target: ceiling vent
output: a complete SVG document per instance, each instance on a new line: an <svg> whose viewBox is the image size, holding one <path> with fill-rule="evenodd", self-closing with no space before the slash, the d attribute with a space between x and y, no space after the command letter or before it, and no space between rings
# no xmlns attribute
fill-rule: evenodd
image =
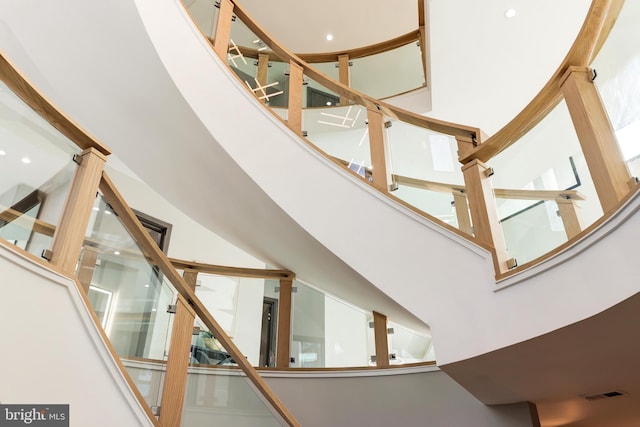
<svg viewBox="0 0 640 427"><path fill-rule="evenodd" d="M580 396L590 401L605 399L608 398L618 397L617 396L627 395L628 393L618 390L608 392L584 395Z"/></svg>

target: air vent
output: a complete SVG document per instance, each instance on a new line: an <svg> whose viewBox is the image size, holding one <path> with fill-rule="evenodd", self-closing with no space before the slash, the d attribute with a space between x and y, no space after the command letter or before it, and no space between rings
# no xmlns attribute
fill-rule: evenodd
<svg viewBox="0 0 640 427"><path fill-rule="evenodd" d="M611 398L628 394L628 393L618 390L613 390L615 391L585 395L580 396L591 401L609 398Z"/></svg>

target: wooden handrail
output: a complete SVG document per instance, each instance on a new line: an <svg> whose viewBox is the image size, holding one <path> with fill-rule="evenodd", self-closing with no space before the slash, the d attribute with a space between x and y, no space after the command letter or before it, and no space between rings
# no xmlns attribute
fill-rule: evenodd
<svg viewBox="0 0 640 427"><path fill-rule="evenodd" d="M42 234L49 237L53 236L56 227L49 223L39 219L31 217L26 217L31 221L33 221L33 231L39 234ZM7 223L9 223L22 217L25 215L24 213L11 208L4 208L0 213L0 221Z"/></svg>
<svg viewBox="0 0 640 427"><path fill-rule="evenodd" d="M223 266L197 262L181 260L173 258L168 258L175 269L191 269L202 273L238 277L254 278L275 279L289 278L290 279L295 278L295 274L292 271L279 269L259 269L239 267Z"/></svg>
<svg viewBox="0 0 640 427"><path fill-rule="evenodd" d="M251 365L231 339L217 322L192 290L178 273L166 256L151 238L108 176L105 171L99 187L106 201L111 205L125 227L140 247L173 285L180 296L184 299L237 363L262 396L268 401L287 424L293 427L300 426L295 418Z"/></svg>
<svg viewBox="0 0 640 427"><path fill-rule="evenodd" d="M308 63L281 45L258 24L254 21L241 5L234 2L233 13L261 40L268 46L280 60L297 64L304 69L304 74L337 94L341 97L368 108L382 112L385 116L397 119L419 127L454 136L471 139L478 143L482 142L483 134L479 128L426 117L391 105L352 89L348 86L334 80L325 74L317 70Z"/></svg>
<svg viewBox="0 0 640 427"><path fill-rule="evenodd" d="M310 64L334 62L338 62L338 56L347 54L350 59L356 59L383 53L406 45L413 42L418 42L420 37L420 30L417 29L392 39L382 42L357 48L333 52L311 53L299 53L294 55L302 60ZM243 55L248 58L257 59L259 54L263 54L268 55L270 61L282 62L287 63L287 61L277 55L273 52L266 50L261 51L255 48L246 46L238 46ZM213 39L209 38L210 43L213 43Z"/></svg>
<svg viewBox="0 0 640 427"><path fill-rule="evenodd" d="M6 57L4 53L0 50L0 79L18 96L31 108L35 111L82 150L93 148L105 155L111 154L111 150L107 147L99 142L86 131L64 114L54 107L47 97L46 97L29 82Z"/></svg>
<svg viewBox="0 0 640 427"><path fill-rule="evenodd" d="M539 123L562 99L560 84L562 78L570 66L588 66L599 50L610 32L624 3L624 0L593 0L582 27L570 50L558 68L543 88L525 108L513 119L496 133L467 154L459 159L461 163L465 164L475 159L485 162L513 144Z"/></svg>

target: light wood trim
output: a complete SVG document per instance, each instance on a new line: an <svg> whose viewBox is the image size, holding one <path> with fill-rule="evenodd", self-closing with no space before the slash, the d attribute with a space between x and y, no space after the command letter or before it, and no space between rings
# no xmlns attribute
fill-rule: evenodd
<svg viewBox="0 0 640 427"><path fill-rule="evenodd" d="M347 55L351 59L356 59L384 53L401 47L419 40L419 30L416 29L393 39L370 45L353 49L323 53L300 53L295 55L307 63L317 63L336 62L340 55Z"/></svg>
<svg viewBox="0 0 640 427"><path fill-rule="evenodd" d="M591 80L591 70L586 67L569 67L560 84L594 185L604 213L614 208L617 204L629 191L628 184L631 177L616 139L614 130L610 122L606 111L595 85Z"/></svg>
<svg viewBox="0 0 640 427"><path fill-rule="evenodd" d="M350 59L348 54L342 54L338 56L339 80L339 82L344 85L350 87ZM342 96L339 101L341 106L348 105L348 99Z"/></svg>
<svg viewBox="0 0 640 427"><path fill-rule="evenodd" d="M423 74L425 81L425 85L429 86L428 83L428 65L427 67L428 57L427 40L426 29L424 25L421 25L419 29L419 39L421 54L422 64L423 70Z"/></svg>
<svg viewBox="0 0 640 427"><path fill-rule="evenodd" d="M213 274L227 276L253 278L277 279L286 278L294 278L295 274L288 270L280 270L258 269L237 267L223 266L180 260L173 258L169 258L169 260L175 269L191 269L196 270L201 273Z"/></svg>
<svg viewBox="0 0 640 427"><path fill-rule="evenodd" d="M231 31L232 22L232 18L234 10L234 3L230 0L220 0L220 5L217 24L213 44L213 48L216 54L226 63Z"/></svg>
<svg viewBox="0 0 640 427"><path fill-rule="evenodd" d="M471 217L470 217L468 201L467 200L466 194L462 192L454 191L452 193L454 201L454 205L459 229L470 236L473 236L472 230Z"/></svg>
<svg viewBox="0 0 640 427"><path fill-rule="evenodd" d="M73 281L84 304L96 327L96 328L112 359L123 376L129 387L145 413L154 426L158 427L162 427L153 414L145 399L141 394L132 378L123 364L121 359L117 353L103 328L86 294L83 290L82 285L75 276L64 271L58 267L10 243L4 239L0 237L0 245L10 249L12 251L17 252L20 256L25 258L56 273Z"/></svg>
<svg viewBox="0 0 640 427"><path fill-rule="evenodd" d="M310 65L305 59L313 59L313 58L297 56L282 46L258 24L254 22L252 18L240 4L235 4L234 12L243 23L261 40L270 47L276 57L285 62L294 62L302 67L305 75L342 97L346 98L356 104L380 111L388 117L395 118L416 126L455 136L476 137L480 143L483 134L478 128L430 118L393 106L354 90L322 73ZM334 58L330 61L336 61L338 53L348 53L351 59L359 57L359 52L350 51L346 52L336 52ZM416 29L414 41L419 36Z"/></svg>
<svg viewBox="0 0 640 427"><path fill-rule="evenodd" d="M77 276L78 280L81 284L85 292L88 292L92 281L99 252L97 249L89 246L85 246L82 250L79 266L77 270Z"/></svg>
<svg viewBox="0 0 640 427"><path fill-rule="evenodd" d="M387 134L384 123L384 117L381 112L370 109L367 110L369 137L369 141L372 166L373 187L384 193L388 193L392 182L392 177L390 171L390 152L387 138Z"/></svg>
<svg viewBox="0 0 640 427"><path fill-rule="evenodd" d="M494 193L497 198L528 200L555 200L559 198L566 198L574 200L585 200L585 196L576 190L532 190L510 189L499 189L495 188ZM466 192L466 187L461 185L442 183L417 179L399 175L393 175L394 182L406 186L432 191L448 193L461 192Z"/></svg>
<svg viewBox="0 0 640 427"><path fill-rule="evenodd" d="M274 372L335 372L364 371L374 371L382 369L389 370L407 368L432 366L436 366L438 364L434 361L428 361L426 362L422 362L408 363L396 365L390 365L385 368L382 368L375 366L339 367L325 368L300 368L294 367L286 368L264 367L257 367L257 371ZM216 364L211 367L215 368Z"/></svg>
<svg viewBox="0 0 640 427"><path fill-rule="evenodd" d="M267 84L268 80L269 54L259 53L258 56L258 65L256 73L256 80L260 86L264 86ZM266 98L261 100L261 102L266 103Z"/></svg>
<svg viewBox="0 0 640 427"><path fill-rule="evenodd" d="M579 234L582 230L582 226L580 214L580 207L571 199L560 198L556 200L559 210L559 214L563 222L564 228L568 239L571 239Z"/></svg>
<svg viewBox="0 0 640 427"><path fill-rule="evenodd" d="M29 221L33 221L33 225L32 230L37 233L50 237L54 235L55 230L55 226L42 220L36 218L28 217ZM4 208L4 210L0 211L0 220L9 223L22 217L26 214L11 208Z"/></svg>
<svg viewBox="0 0 640 427"><path fill-rule="evenodd" d="M497 272L503 272L509 270L506 263L507 257L507 252L492 188L490 179L487 175L488 166L477 160L473 160L462 167L463 174L467 190L467 194L473 226L474 234L477 240L493 248L494 254L494 263Z"/></svg>
<svg viewBox="0 0 640 427"><path fill-rule="evenodd" d="M6 57L0 50L0 79L20 98L33 110L81 149L93 148L105 155L111 154L111 150L100 143L85 130L78 125L67 116L56 108L47 97L46 97L28 81Z"/></svg>
<svg viewBox="0 0 640 427"><path fill-rule="evenodd" d="M197 315L234 359L255 387L290 426L295 427L300 426L295 418L250 364L231 339L224 331L183 279L177 272L166 256L158 247L137 219L134 213L124 200L107 174L103 172L103 177L100 188L106 201L113 207L122 222L139 246L153 261L181 295L193 309Z"/></svg>
<svg viewBox="0 0 640 427"><path fill-rule="evenodd" d="M90 148L83 151L79 156L81 163L77 166L60 221L54 234L51 248L52 254L51 262L70 274L74 273L84 241L86 231L103 169L106 162L106 157L96 149Z"/></svg>
<svg viewBox="0 0 640 427"><path fill-rule="evenodd" d="M280 288L278 302L277 338L276 353L276 368L286 368L290 366L291 319L292 311L292 302L293 280L289 279L281 279L279 284Z"/></svg>
<svg viewBox="0 0 640 427"><path fill-rule="evenodd" d="M387 368L390 366L389 359L388 334L387 317L380 313L373 311L375 349L376 355L376 368Z"/></svg>
<svg viewBox="0 0 640 427"><path fill-rule="evenodd" d="M288 127L294 131L297 135L302 136L302 110L303 106L302 102L303 80L303 68L299 65L290 61L289 90L287 121Z"/></svg>
<svg viewBox="0 0 640 427"><path fill-rule="evenodd" d="M183 272L183 278L185 282L195 294L197 283L198 271L191 269L185 269Z"/></svg>
<svg viewBox="0 0 640 427"><path fill-rule="evenodd" d="M466 155L460 157L460 163L466 163L474 158L485 162L513 144L539 123L558 103L563 98L558 84L562 77L570 66L588 66L597 53L597 48L601 46L608 35L625 0L593 0L582 27L571 48L561 64L543 88L525 108L512 120L490 138Z"/></svg>
<svg viewBox="0 0 640 427"><path fill-rule="evenodd" d="M180 294L176 303L176 311L174 315L172 332L162 394L160 415L159 420L163 427L180 427L183 410L183 405L187 383L187 373L189 365L190 348L195 317L192 310Z"/></svg>

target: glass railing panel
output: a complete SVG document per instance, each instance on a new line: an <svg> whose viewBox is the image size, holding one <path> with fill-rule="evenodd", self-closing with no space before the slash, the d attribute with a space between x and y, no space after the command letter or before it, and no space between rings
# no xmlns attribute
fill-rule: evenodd
<svg viewBox="0 0 640 427"><path fill-rule="evenodd" d="M210 0L182 0L185 6L195 22L206 36L210 39L214 39L219 13L219 8L216 6L217 2Z"/></svg>
<svg viewBox="0 0 640 427"><path fill-rule="evenodd" d="M576 190L586 199L577 201L583 229L592 223L603 214L574 128L564 99L539 123L512 146L499 154L487 163L496 171L491 180L495 191L507 190L511 195L498 194L497 205L509 254L522 264L548 252L568 239L555 202L551 200L540 203L541 199L533 197L529 200L525 199L526 195L513 196L513 190Z"/></svg>
<svg viewBox="0 0 640 427"><path fill-rule="evenodd" d="M177 292L161 273L159 268L151 263L129 234L114 211L101 197L97 197L85 238L85 245L77 269L93 271L87 293L89 300L113 347L141 393L150 407L159 406L165 369L173 315L168 313L168 305L175 304ZM92 259L88 252L92 252L98 256Z"/></svg>
<svg viewBox="0 0 640 427"><path fill-rule="evenodd" d="M433 350L431 337L428 333L422 332L417 332L396 323L389 321L388 326L393 332L389 334L389 348L391 356L390 361L390 365L396 365L431 361L435 361L435 354Z"/></svg>
<svg viewBox="0 0 640 427"><path fill-rule="evenodd" d="M203 273L199 273L195 291L197 296L223 329L253 366L274 366L275 360L275 344L277 313L277 304L272 307L273 311L266 313L267 318L261 320L261 311L269 301L276 301L276 298L266 297L264 291L265 279L227 276ZM270 295L275 294L276 285L271 287ZM262 338L272 338L263 343ZM204 325L195 325L205 329Z"/></svg>
<svg viewBox="0 0 640 427"><path fill-rule="evenodd" d="M81 150L27 105L2 82L0 82L0 237L39 257L43 249L49 249L55 227L58 223L69 191L76 165L72 160L73 155Z"/></svg>
<svg viewBox="0 0 640 427"><path fill-rule="evenodd" d="M307 134L307 138L317 147L328 155L337 158L355 172L364 177L367 169L371 168L371 161L369 141L369 133L367 125L367 109L358 105L341 107L310 108L303 111L303 129Z"/></svg>
<svg viewBox="0 0 640 427"><path fill-rule="evenodd" d="M257 426L274 427L284 425L277 416L273 414L260 395L255 392L252 386L240 370L232 367L194 366L189 369L182 421L182 426L186 427L210 425L233 426Z"/></svg>
<svg viewBox="0 0 640 427"><path fill-rule="evenodd" d="M237 17L235 17L232 23L227 57L227 61L232 70L238 75L241 80L251 83L251 87L255 87L255 81L257 69L257 61L259 53L271 53L267 46L250 30L248 26Z"/></svg>
<svg viewBox="0 0 640 427"><path fill-rule="evenodd" d="M221 425L258 426L278 426L283 425L264 400L254 389L241 370L235 368L237 363L212 332L208 330L200 318L195 318L190 357L190 366L188 375L182 426ZM219 279L215 280L206 280L210 285L203 284L200 286L208 286L211 290L200 293L217 293L224 302L216 305L228 307L224 309L216 309L217 314L222 314L220 325L229 329L231 322L223 320L228 310L229 303L237 299L232 288L237 288L227 281ZM210 295L209 302L217 297Z"/></svg>
<svg viewBox="0 0 640 427"><path fill-rule="evenodd" d="M353 59L351 69L351 87L374 98L380 99L396 95L422 87L425 83L425 79L422 62L422 54L417 42L412 42L404 46L385 52L361 58Z"/></svg>
<svg viewBox="0 0 640 427"><path fill-rule="evenodd" d="M616 134L623 155L633 176L640 176L640 165L638 159L640 155L640 147L637 136L640 132L640 78L640 33L638 29L638 23L640 19L640 2L626 1L607 40L591 65L597 72L596 84Z"/></svg>
<svg viewBox="0 0 640 427"><path fill-rule="evenodd" d="M422 211L456 227L458 225L454 203L453 193L465 184L457 157L457 144L454 137L436 132L396 120L392 120L390 127L386 129L391 153L391 165L392 173L396 176L395 181L398 187L392 194Z"/></svg>
<svg viewBox="0 0 640 427"><path fill-rule="evenodd" d="M336 81L339 81L339 70L337 62L329 62L325 63L316 63L310 64L312 67Z"/></svg>
<svg viewBox="0 0 640 427"><path fill-rule="evenodd" d="M298 290L293 294L291 357L294 361L290 367L307 368L330 368L368 366L368 349L367 342L368 320L366 312L300 282L296 281L294 285Z"/></svg>

